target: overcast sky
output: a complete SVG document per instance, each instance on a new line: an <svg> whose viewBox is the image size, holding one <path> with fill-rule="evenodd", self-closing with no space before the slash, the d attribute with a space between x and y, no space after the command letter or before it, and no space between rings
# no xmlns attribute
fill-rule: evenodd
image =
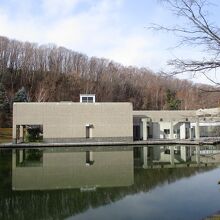
<svg viewBox="0 0 220 220"><path fill-rule="evenodd" d="M110 59L123 64L127 66L131 65L149 68L156 72L162 70L167 70L166 61L171 58L180 57L201 57L203 56L199 50L186 48L184 49L170 49L177 41L173 35L164 33L156 33L146 28L152 23L165 24L172 24L177 22L176 18L167 10L158 3L158 0L0 0L0 35L19 40L34 42L41 44L54 43L59 46L63 46L76 51L84 53L90 56L102 57ZM217 5L212 8L212 18L219 19L219 8ZM219 0L213 0L217 4Z"/></svg>

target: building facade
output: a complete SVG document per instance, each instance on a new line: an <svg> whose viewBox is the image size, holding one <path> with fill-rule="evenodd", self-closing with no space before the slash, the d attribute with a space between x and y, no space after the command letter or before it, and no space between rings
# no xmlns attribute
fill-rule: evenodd
<svg viewBox="0 0 220 220"><path fill-rule="evenodd" d="M75 142L100 141L98 142L106 141L133 141L133 126L132 103L83 103L63 102L55 103L49 102L47 103L14 103L13 110L13 141L16 143L23 140L25 136L26 127L40 126L43 137L43 141L52 143L67 142Z"/></svg>
<svg viewBox="0 0 220 220"><path fill-rule="evenodd" d="M220 108L213 108L215 109L191 110L174 110L170 111L166 110L150 111L133 111L133 134L134 140L160 139L199 139L203 137L213 137L220 136Z"/></svg>
<svg viewBox="0 0 220 220"><path fill-rule="evenodd" d="M159 139L199 139L202 137L209 137L220 136L220 108L193 110L177 110L169 111L165 110L155 111L133 111L132 103L103 103L95 102L95 95L80 95L80 103L65 102L25 103L14 103L13 110L13 143L23 142L29 128L38 128L42 136L43 142L53 143L78 142L123 142L136 140Z"/></svg>
<svg viewBox="0 0 220 220"><path fill-rule="evenodd" d="M174 111L167 111L162 110L158 111L133 111L133 122L134 140L146 140L150 138L155 139L187 139L195 137L196 135L199 136L199 130L196 126L196 111L186 111L182 110ZM191 128L191 122L195 122L195 126Z"/></svg>

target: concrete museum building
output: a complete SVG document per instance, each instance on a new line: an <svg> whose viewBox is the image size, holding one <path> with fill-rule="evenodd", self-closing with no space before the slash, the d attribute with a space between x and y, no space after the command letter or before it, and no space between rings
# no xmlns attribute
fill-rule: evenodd
<svg viewBox="0 0 220 220"><path fill-rule="evenodd" d="M52 143L73 142L115 142L154 139L199 139L200 137L219 136L220 126L220 108L198 110L154 111L133 111L132 103L124 102L95 102L95 95L80 95L80 103L68 102L14 103L13 108L13 143L23 142L27 128L34 127L40 127L44 142Z"/></svg>
<svg viewBox="0 0 220 220"><path fill-rule="evenodd" d="M13 142L16 143L24 138L24 132L26 127L31 126L39 126L42 128L43 138L43 142L65 142L106 141L133 141L133 128L132 103L99 103L95 102L95 95L81 95L81 102L77 103L71 102L60 102L56 103L52 102L26 103L14 103L13 110Z"/></svg>

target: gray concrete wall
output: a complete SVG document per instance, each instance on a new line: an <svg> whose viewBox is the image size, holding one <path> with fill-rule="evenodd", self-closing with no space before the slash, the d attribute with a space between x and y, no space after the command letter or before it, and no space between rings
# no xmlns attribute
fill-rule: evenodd
<svg viewBox="0 0 220 220"><path fill-rule="evenodd" d="M14 103L13 108L13 139L16 139L16 125L43 125L43 137L45 141L60 142L64 142L75 139L82 140L86 140L86 125L91 124L92 126L92 136L91 141L96 140L105 141L107 139L111 138L111 140L132 140L133 136L133 128L132 105L131 103L81 103L62 102L58 103Z"/></svg>

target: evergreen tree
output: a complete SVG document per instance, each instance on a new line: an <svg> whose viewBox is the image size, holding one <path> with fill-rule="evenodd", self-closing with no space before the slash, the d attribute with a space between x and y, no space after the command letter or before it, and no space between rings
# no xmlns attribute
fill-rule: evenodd
<svg viewBox="0 0 220 220"><path fill-rule="evenodd" d="M13 101L14 102L28 102L28 97L26 91L24 87L23 87L19 90L18 91L15 95Z"/></svg>
<svg viewBox="0 0 220 220"><path fill-rule="evenodd" d="M175 91L171 91L169 88L166 92L166 101L165 108L169 110L179 110L180 108L181 101L177 98L176 97L176 93Z"/></svg>

